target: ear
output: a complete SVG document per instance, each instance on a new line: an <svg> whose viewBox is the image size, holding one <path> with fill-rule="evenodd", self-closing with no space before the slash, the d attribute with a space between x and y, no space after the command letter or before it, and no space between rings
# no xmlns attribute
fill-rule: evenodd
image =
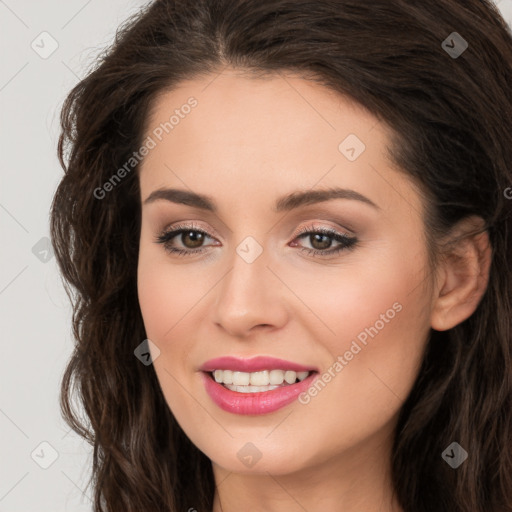
<svg viewBox="0 0 512 512"><path fill-rule="evenodd" d="M440 259L431 314L431 325L434 330L442 331L452 328L467 319L476 309L487 287L492 256L492 250L487 231L479 232L485 228L483 218L472 216L460 221L451 232L449 237L452 241L446 247L446 251ZM476 230L479 234L474 234Z"/></svg>

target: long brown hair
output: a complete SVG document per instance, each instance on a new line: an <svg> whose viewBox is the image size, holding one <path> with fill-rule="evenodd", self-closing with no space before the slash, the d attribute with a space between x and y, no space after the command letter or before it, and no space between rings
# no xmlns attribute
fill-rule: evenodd
<svg viewBox="0 0 512 512"><path fill-rule="evenodd" d="M165 401L152 366L144 366L134 355L134 350L146 337L137 296L136 276L140 227L140 192L136 166L101 199L97 192L141 145L149 108L156 95L185 79L222 71L226 65L260 74L290 71L316 81L355 100L388 125L394 134L389 152L397 166L423 188L428 211L425 222L429 243L440 254L439 239L459 220L474 214L484 219L493 250L489 284L473 316L445 333L432 330L420 372L399 416L392 459L394 487L400 503L406 512L512 512L512 188L512 34L491 1L482 0L156 0L127 22L94 68L69 94L62 109L59 157L65 173L55 195L51 211L51 235L55 252L73 308L74 352L62 378L61 411L71 427L93 445L94 512L211 511L215 487L210 460L192 444L176 422ZM454 470L440 456L454 440L469 452L468 460ZM451 55L443 41L460 36L469 45L461 55ZM87 416L82 419L71 402L76 394Z"/></svg>

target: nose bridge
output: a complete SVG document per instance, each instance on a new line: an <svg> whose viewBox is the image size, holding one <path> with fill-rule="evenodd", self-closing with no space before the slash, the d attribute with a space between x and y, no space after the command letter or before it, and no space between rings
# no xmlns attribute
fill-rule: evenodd
<svg viewBox="0 0 512 512"><path fill-rule="evenodd" d="M269 252L253 237L249 236L242 240L234 249L230 264L230 269L223 279L218 289L215 305L215 321L232 334L242 336L254 326L261 325L280 326L285 320L285 309L282 298L278 296L281 289L277 279L267 267L270 263Z"/></svg>

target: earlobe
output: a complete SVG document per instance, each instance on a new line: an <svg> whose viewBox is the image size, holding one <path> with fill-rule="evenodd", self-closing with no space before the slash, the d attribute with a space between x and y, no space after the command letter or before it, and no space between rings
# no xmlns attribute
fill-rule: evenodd
<svg viewBox="0 0 512 512"><path fill-rule="evenodd" d="M487 231L480 232L484 227L484 220L478 217L469 217L460 222L451 236L454 241L449 247L439 263L441 267L438 272L439 277L431 315L431 328L442 332L459 324L471 316L480 302L487 288L492 257L492 249Z"/></svg>

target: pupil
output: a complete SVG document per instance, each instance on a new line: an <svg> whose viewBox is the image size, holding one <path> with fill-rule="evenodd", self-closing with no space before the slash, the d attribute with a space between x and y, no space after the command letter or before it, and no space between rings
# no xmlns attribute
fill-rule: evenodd
<svg viewBox="0 0 512 512"><path fill-rule="evenodd" d="M200 246L203 240L203 234L198 232L190 231L189 232L183 233L182 236L182 242L183 242L185 246L195 248ZM192 240L192 244L185 243L185 238L187 237Z"/></svg>
<svg viewBox="0 0 512 512"><path fill-rule="evenodd" d="M318 240L319 238L323 238L325 239L323 245L320 241L320 247L316 247L318 249L325 249L329 248L331 244L331 240L330 239L327 235L321 234L314 234L313 237L312 242L312 246L315 247L315 244ZM313 243L313 239L314 241L315 243Z"/></svg>

